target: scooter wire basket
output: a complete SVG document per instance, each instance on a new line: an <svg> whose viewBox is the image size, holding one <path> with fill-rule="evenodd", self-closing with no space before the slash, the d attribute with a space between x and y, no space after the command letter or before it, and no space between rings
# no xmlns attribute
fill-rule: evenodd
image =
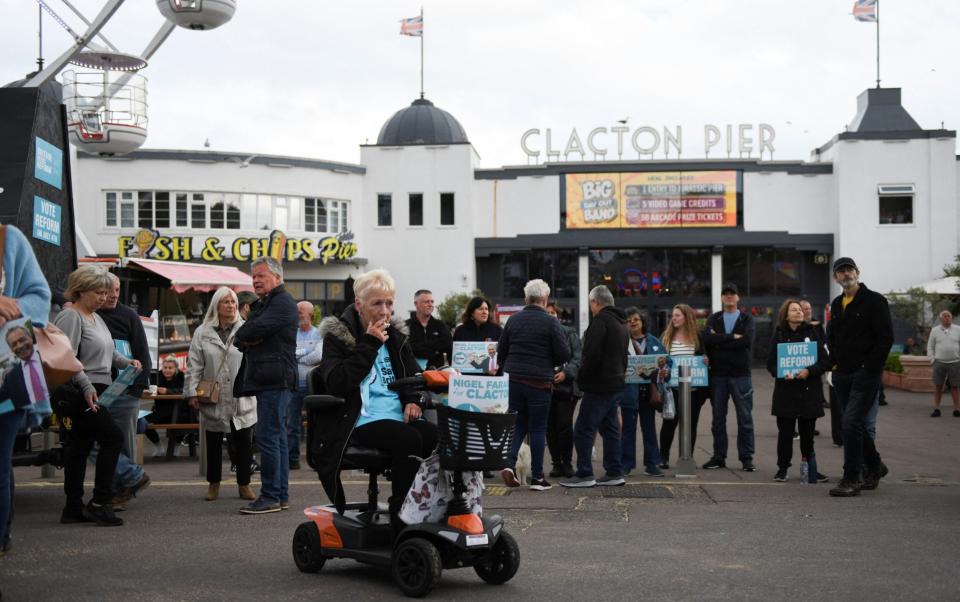
<svg viewBox="0 0 960 602"><path fill-rule="evenodd" d="M482 470L499 470L508 466L508 459L513 439L517 413L512 411L504 414L486 413L461 410L440 405L437 409L439 429L439 438L438 451L441 469L450 470L473 471Z"/></svg>

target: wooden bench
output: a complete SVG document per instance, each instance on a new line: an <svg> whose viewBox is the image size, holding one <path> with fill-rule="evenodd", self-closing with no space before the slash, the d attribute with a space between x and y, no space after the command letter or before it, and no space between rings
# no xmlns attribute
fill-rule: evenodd
<svg viewBox="0 0 960 602"><path fill-rule="evenodd" d="M162 430L169 431L174 430L197 431L198 436L196 441L192 440L189 443L189 453L190 457L196 457L196 448L200 441L199 431L200 427L199 423L173 423L169 424L159 423L147 423L146 429L157 431ZM174 438L168 436L167 448L165 456L165 459L169 461L174 457L174 453L177 443Z"/></svg>

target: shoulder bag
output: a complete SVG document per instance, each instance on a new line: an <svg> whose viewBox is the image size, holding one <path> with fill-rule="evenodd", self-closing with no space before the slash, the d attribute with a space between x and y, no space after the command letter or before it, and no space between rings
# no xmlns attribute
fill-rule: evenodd
<svg viewBox="0 0 960 602"><path fill-rule="evenodd" d="M225 346L224 355L215 373L215 378L199 380L196 390L196 396L201 404L214 404L219 403L221 395L221 386L219 381L219 377L228 358L233 340L232 335L228 340Z"/></svg>
<svg viewBox="0 0 960 602"><path fill-rule="evenodd" d="M34 324L32 326L36 347L41 359L45 379L49 392L55 390L83 370L83 366L77 358L69 339L64 332L51 323L44 327ZM5 250L6 224L0 227L0 270L3 270L3 258Z"/></svg>

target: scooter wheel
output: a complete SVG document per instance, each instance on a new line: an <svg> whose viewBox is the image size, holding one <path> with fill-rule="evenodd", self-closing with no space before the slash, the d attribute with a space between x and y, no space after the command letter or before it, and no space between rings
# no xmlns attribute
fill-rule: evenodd
<svg viewBox="0 0 960 602"><path fill-rule="evenodd" d="M311 521L300 523L296 530L293 539L292 550L295 563L300 571L306 573L315 573L321 570L327 558L322 555L319 532L316 524Z"/></svg>
<svg viewBox="0 0 960 602"><path fill-rule="evenodd" d="M474 566L476 574L488 584L499 585L506 583L517 573L520 563L520 555L517 543L509 533L503 531L488 555Z"/></svg>
<svg viewBox="0 0 960 602"><path fill-rule="evenodd" d="M441 577L442 565L440 554L436 547L428 540L421 538L410 538L399 544L393 553L392 570L394 578L403 593L410 597L424 597L432 590Z"/></svg>

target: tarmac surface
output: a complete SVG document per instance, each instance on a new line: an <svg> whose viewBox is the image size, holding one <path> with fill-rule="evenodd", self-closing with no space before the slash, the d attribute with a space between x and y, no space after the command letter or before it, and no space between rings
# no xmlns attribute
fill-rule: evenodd
<svg viewBox="0 0 960 602"><path fill-rule="evenodd" d="M644 599L665 600L801 600L960 600L958 565L960 526L960 418L952 418L948 401L943 418L929 418L930 395L887 390L888 406L880 408L877 445L891 471L877 490L844 500L826 495L832 484L800 485L798 441L788 483L774 483L776 426L769 413L772 379L760 371L754 373L757 473L743 473L735 457L735 415L730 411L728 429L733 457L726 470L697 470L693 479L630 476L627 487L539 492L491 487L484 499L484 512L502 514L521 551L521 567L515 578L503 586L485 585L470 569L446 570L431 597L448 600ZM16 468L17 488L12 550L0 559L0 589L3 600L124 600L323 599L376 600L401 598L389 571L344 560L330 560L319 574L300 574L291 556L291 540L303 507L327 502L313 472L306 468L291 473L291 510L280 513L244 517L234 483L223 481L220 501L204 502L206 486L195 459L178 458L170 462L148 459L146 467L154 482L120 514L127 523L119 529L57 523L63 503L61 472L51 479L39 478L40 468ZM817 453L820 471L835 479L841 473L842 450L831 446L829 418L818 421ZM713 450L708 407L700 420L695 458L700 466ZM365 499L365 477L345 473L348 499Z"/></svg>

